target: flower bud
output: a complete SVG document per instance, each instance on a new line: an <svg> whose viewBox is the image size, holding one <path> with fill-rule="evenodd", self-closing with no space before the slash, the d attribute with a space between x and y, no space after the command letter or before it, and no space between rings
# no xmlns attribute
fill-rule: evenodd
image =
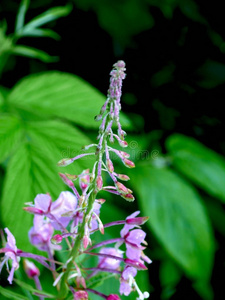
<svg viewBox="0 0 225 300"><path fill-rule="evenodd" d="M96 115L94 119L96 120L94 121L100 121L102 119L102 115L100 114L98 115Z"/></svg>
<svg viewBox="0 0 225 300"><path fill-rule="evenodd" d="M142 225L150 218L148 217L138 217L134 218L127 218L126 220L126 224L133 225Z"/></svg>
<svg viewBox="0 0 225 300"><path fill-rule="evenodd" d="M119 154L125 158L129 158L130 156L131 155L123 151L119 151Z"/></svg>
<svg viewBox="0 0 225 300"><path fill-rule="evenodd" d="M116 176L121 180L126 181L130 180L130 179L127 175L121 174L117 174Z"/></svg>
<svg viewBox="0 0 225 300"><path fill-rule="evenodd" d="M114 167L112 161L109 159L108 158L106 162L107 166L107 167L110 173L111 171L111 174L114 170Z"/></svg>
<svg viewBox="0 0 225 300"><path fill-rule="evenodd" d="M125 141L121 140L120 139L119 144L121 147L127 147L128 145L129 144Z"/></svg>
<svg viewBox="0 0 225 300"><path fill-rule="evenodd" d="M103 183L102 176L98 175L96 181L98 190L101 190L103 185Z"/></svg>
<svg viewBox="0 0 225 300"><path fill-rule="evenodd" d="M26 273L29 278L34 278L32 277L38 276L40 275L40 271L39 270L35 265L34 263L29 261L30 260L24 259L23 262L24 269Z"/></svg>
<svg viewBox="0 0 225 300"><path fill-rule="evenodd" d="M62 237L60 234L58 234L54 235L51 239L51 242L54 244L60 244L61 243L63 238Z"/></svg>
<svg viewBox="0 0 225 300"><path fill-rule="evenodd" d="M66 175L62 173L59 173L59 175L62 179L65 184L70 187L74 187L74 186L73 182L69 179L68 179Z"/></svg>
<svg viewBox="0 0 225 300"><path fill-rule="evenodd" d="M109 295L106 299L107 300L121 300L121 299L118 295L114 294Z"/></svg>
<svg viewBox="0 0 225 300"><path fill-rule="evenodd" d="M129 192L127 188L121 183L120 182L116 182L115 184L118 191L121 193L127 195L125 194L129 194Z"/></svg>
<svg viewBox="0 0 225 300"><path fill-rule="evenodd" d="M74 300L88 300L88 293L86 291L82 290L75 292L74 295Z"/></svg>
<svg viewBox="0 0 225 300"><path fill-rule="evenodd" d="M24 207L23 210L27 211L27 212L39 215L42 215L46 213L42 210L35 207Z"/></svg>
<svg viewBox="0 0 225 300"><path fill-rule="evenodd" d="M130 266L134 267L139 270L147 270L147 267L142 263L138 261L132 260L127 258L127 259L124 260L125 263Z"/></svg>
<svg viewBox="0 0 225 300"><path fill-rule="evenodd" d="M75 175L66 173L64 174L68 177L67 178L74 181L75 180L78 178L78 175Z"/></svg>
<svg viewBox="0 0 225 300"><path fill-rule="evenodd" d="M69 165L74 161L70 158L65 158L61 160L56 164L59 166L65 166Z"/></svg>
<svg viewBox="0 0 225 300"><path fill-rule="evenodd" d="M133 202L135 199L133 195L131 194L121 194L121 197L130 202Z"/></svg>
<svg viewBox="0 0 225 300"><path fill-rule="evenodd" d="M134 168L135 166L135 165L132 161L125 158L125 159L122 160L125 166L129 168Z"/></svg>

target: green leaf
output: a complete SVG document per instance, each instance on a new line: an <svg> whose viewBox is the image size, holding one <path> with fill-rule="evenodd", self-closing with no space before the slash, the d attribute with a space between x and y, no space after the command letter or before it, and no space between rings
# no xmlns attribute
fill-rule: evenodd
<svg viewBox="0 0 225 300"><path fill-rule="evenodd" d="M173 160L173 164L175 168L181 172L191 180L197 185L203 189L211 195L225 202L225 187L224 183L225 173L225 159L215 152L208 148L203 145L194 139L178 134L176 134L169 137L166 142L166 146Z"/></svg>
<svg viewBox="0 0 225 300"><path fill-rule="evenodd" d="M16 21L15 32L18 32L24 25L25 15L29 5L29 2L31 1L27 0L22 0L20 4L20 6L17 14Z"/></svg>
<svg viewBox="0 0 225 300"><path fill-rule="evenodd" d="M135 184L141 205L145 214L150 217L147 223L170 256L183 268L187 275L193 278L209 279L211 274L214 250L214 241L211 227L206 214L205 209L199 196L195 190L177 175L172 171L165 169L157 169L148 165L136 167L136 171L133 175L133 181Z"/></svg>
<svg viewBox="0 0 225 300"><path fill-rule="evenodd" d="M52 38L59 41L60 37L57 33L50 29L34 28L34 29L32 28L28 31L22 31L20 35L20 37L48 37Z"/></svg>
<svg viewBox="0 0 225 300"><path fill-rule="evenodd" d="M41 50L34 48L33 48L26 46L20 45L16 45L18 46L13 47L11 51L12 54L21 56L25 56L38 59L42 61L47 63L48 62L54 62L58 60L58 58L57 57L48 55L47 53Z"/></svg>
<svg viewBox="0 0 225 300"><path fill-rule="evenodd" d="M20 143L22 136L22 126L20 122L16 117L5 114L0 115L0 145L1 143L0 152L0 162L3 162L13 151L18 145Z"/></svg>
<svg viewBox="0 0 225 300"><path fill-rule="evenodd" d="M66 16L69 14L72 8L71 4L66 6L62 7L64 6L55 7L51 8L38 16L34 18L28 23L24 26L24 31L28 30L29 32L31 28L36 28L55 20L61 17Z"/></svg>
<svg viewBox="0 0 225 300"><path fill-rule="evenodd" d="M77 76L70 74L53 71L44 73L32 75L21 80L13 89L9 97L9 102L18 108L27 111L38 114L42 117L60 117L85 127L92 128L97 128L100 126L99 122L94 121L94 116L98 114L106 98L97 90L89 84ZM126 127L130 126L126 118Z"/></svg>
<svg viewBox="0 0 225 300"><path fill-rule="evenodd" d="M224 84L225 80L225 64L215 61L208 59L197 71L197 73L200 78L200 80L198 82L199 86L204 87L202 88L210 89L216 87L216 86Z"/></svg>
<svg viewBox="0 0 225 300"><path fill-rule="evenodd" d="M12 291L4 288L0 286L0 294L6 297L7 298L17 300L29 300L28 298Z"/></svg>
<svg viewBox="0 0 225 300"><path fill-rule="evenodd" d="M74 127L70 125L60 121L49 120L51 121L46 121L28 122L28 134L30 139L37 144L41 146L45 156L54 162L55 166L61 159L69 157L74 157L77 155L85 152L81 150L82 146L87 145L92 143L81 131ZM64 172L74 172L77 174L81 173L83 170L92 167L93 163L93 158L95 161L95 156L88 156L74 162L71 166L65 167L58 167L57 171ZM55 176L58 176L56 172Z"/></svg>
<svg viewBox="0 0 225 300"><path fill-rule="evenodd" d="M115 276L115 274L111 273L102 272L92 277L88 280L87 288L95 289L97 287L103 284L105 280L109 279Z"/></svg>
<svg viewBox="0 0 225 300"><path fill-rule="evenodd" d="M56 175L57 171L55 165L55 161L52 161L50 157L46 157L44 152L40 145L33 143L28 143L20 146L10 160L7 170L3 190L3 194L1 204L1 219L4 226L9 228L12 233L14 234L17 241L17 247L25 251L29 251L33 249L28 240L28 231L32 225L33 216L22 210L26 202L32 202L37 193L45 193L49 192L52 196L53 199L58 197L59 194L65 187L60 178Z"/></svg>

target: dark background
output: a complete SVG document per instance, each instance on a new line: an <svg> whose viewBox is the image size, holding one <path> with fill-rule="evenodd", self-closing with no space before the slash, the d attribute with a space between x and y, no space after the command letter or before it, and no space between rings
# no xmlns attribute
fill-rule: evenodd
<svg viewBox="0 0 225 300"><path fill-rule="evenodd" d="M148 133L154 130L160 131L160 145L164 153L164 141L171 133L178 132L193 137L212 149L223 155L225 151L224 129L223 125L224 113L223 105L225 93L224 85L225 77L225 43L223 39L225 35L225 23L223 1L208 2L204 1L159 1L160 5L155 5L154 1L139 1L140 13L134 16L129 10L129 1L99 1L112 10L111 26L103 26L101 15L96 1L73 1L73 10L68 16L51 23L51 27L61 36L61 41L56 41L44 38L22 38L20 43L41 49L52 55L57 55L61 59L56 63L47 64L36 60L20 57L11 57L0 84L10 88L21 78L29 74L46 70L58 70L75 74L86 80L106 95L108 87L108 75L112 65L119 59L126 61L127 75L123 88L123 111L132 117L137 133ZM223 283L224 273L223 255L224 249L221 244L219 249L216 253L215 262L212 278L212 285L216 299L225 299ZM13 33L16 13L18 6L17 1L2 0L0 6L0 19L6 19L8 26L7 33ZM32 1L27 16L27 21L52 6L65 5L68 1ZM177 291L171 299L201 299L191 287L191 283L184 277L177 287ZM151 285L155 288L150 299L160 299L159 266L157 260L149 269ZM144 28L137 27L142 17L142 8L144 14L149 14L152 23ZM127 13L130 17L125 20L123 3L127 3ZM216 232L217 241L222 243L222 237ZM171 14L165 15L167 4L170 8ZM223 270L223 276L218 274Z"/></svg>

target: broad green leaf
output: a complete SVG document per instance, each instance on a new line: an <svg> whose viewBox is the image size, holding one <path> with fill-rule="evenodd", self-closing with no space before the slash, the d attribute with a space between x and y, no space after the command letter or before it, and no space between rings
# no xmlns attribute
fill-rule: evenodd
<svg viewBox="0 0 225 300"><path fill-rule="evenodd" d="M28 30L29 32L30 28L36 28L55 20L61 17L66 16L69 14L72 8L71 5L66 5L68 6L60 6L51 8L38 16L34 18L28 23L24 26L24 31Z"/></svg>
<svg viewBox="0 0 225 300"><path fill-rule="evenodd" d="M136 167L136 171L132 179L135 184L140 203L145 213L149 218L148 224L169 255L182 267L188 276L197 279L199 278L208 280L210 277L212 266L214 250L214 243L211 226L208 220L204 207L200 198L195 189L173 172L167 169L158 169L148 165Z"/></svg>
<svg viewBox="0 0 225 300"><path fill-rule="evenodd" d="M18 46L13 47L11 51L12 54L16 55L25 56L38 59L42 61L47 63L48 62L54 62L58 60L58 58L57 57L48 55L47 53L41 50L34 48L33 48L26 46L20 45L16 45Z"/></svg>
<svg viewBox="0 0 225 300"><path fill-rule="evenodd" d="M94 116L98 114L106 98L102 94L89 84L80 78L72 74L62 73L55 71L43 73L32 75L21 80L14 88L9 96L9 102L15 106L23 110L32 112L44 117L58 117L63 118L85 127L92 128L98 128L101 123L94 121ZM131 126L126 117L125 126L127 128Z"/></svg>
<svg viewBox="0 0 225 300"><path fill-rule="evenodd" d="M0 117L0 162L3 162L12 152L18 145L21 141L23 132L22 131L22 125L19 119L13 116L8 115L3 113Z"/></svg>
<svg viewBox="0 0 225 300"><path fill-rule="evenodd" d="M24 296L14 292L8 289L4 288L0 286L0 294L6 297L7 298L15 300L29 300L28 298Z"/></svg>
<svg viewBox="0 0 225 300"><path fill-rule="evenodd" d="M29 5L29 2L31 1L27 0L21 0L20 6L17 14L16 21L15 32L17 33L24 25L25 15Z"/></svg>
<svg viewBox="0 0 225 300"><path fill-rule="evenodd" d="M49 121L29 122L28 129L28 134L32 141L36 143L41 146L45 156L54 162L55 166L61 159L70 157L71 158L86 152L81 150L82 146L87 145L92 143L81 131L70 125L60 121L55 121L51 120ZM70 173L74 171L77 174L81 173L83 169L91 168L95 160L95 156L88 156L81 159L75 161L71 166L65 167L58 167L58 171L63 173L66 172ZM58 176L56 172L55 176Z"/></svg>
<svg viewBox="0 0 225 300"><path fill-rule="evenodd" d="M211 195L225 202L225 187L224 183L225 173L225 159L217 153L206 147L194 139L182 135L177 134L170 136L166 142L167 149L172 157L174 167L181 172L191 180L197 185L203 189Z"/></svg>
<svg viewBox="0 0 225 300"><path fill-rule="evenodd" d="M28 251L33 249L28 240L28 231L32 225L33 216L22 210L26 202L32 202L36 194L49 192L52 196L53 199L56 199L61 191L65 190L65 186L57 175L57 171L55 166L55 162L51 160L51 158L46 156L40 145L33 143L28 143L20 146L10 160L7 170L3 189L3 193L0 212L1 212L1 220L5 227L8 227L15 236L18 248Z"/></svg>

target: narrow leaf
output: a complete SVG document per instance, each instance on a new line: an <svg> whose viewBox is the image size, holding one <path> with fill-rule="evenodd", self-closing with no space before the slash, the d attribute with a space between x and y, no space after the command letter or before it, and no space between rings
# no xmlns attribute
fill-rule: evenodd
<svg viewBox="0 0 225 300"><path fill-rule="evenodd" d="M22 0L20 4L20 6L17 14L16 21L15 32L17 33L24 25L25 15L29 5L29 2L31 1L27 0Z"/></svg>
<svg viewBox="0 0 225 300"><path fill-rule="evenodd" d="M60 37L57 33L52 30L48 29L36 28L32 28L29 30L24 30L21 32L21 36L26 37L24 36L37 37L49 37L59 41Z"/></svg>
<svg viewBox="0 0 225 300"><path fill-rule="evenodd" d="M177 175L171 171L166 169L157 169L146 165L137 167L133 179L138 193L143 210L149 218L148 224L155 234L158 239L171 257L183 268L187 275L193 278L200 278L206 280L210 278L212 268L214 249L214 243L211 226L206 215L205 209L199 196L195 190Z"/></svg>
<svg viewBox="0 0 225 300"><path fill-rule="evenodd" d="M29 300L28 298L12 291L8 289L4 288L1 285L0 288L0 294L6 297L7 298L17 300Z"/></svg>
<svg viewBox="0 0 225 300"><path fill-rule="evenodd" d="M23 281L16 279L13 280L20 286L34 294L37 293L42 296L46 296L48 298L52 298L50 299L54 298L54 300L56 296L48 293L44 291L41 290L41 291L34 288L30 285Z"/></svg>
<svg viewBox="0 0 225 300"><path fill-rule="evenodd" d="M211 195L225 202L225 187L224 183L225 173L225 159L217 153L206 147L194 139L182 135L176 134L169 137L166 143L167 148L172 157L174 167L181 172L201 188L203 189Z"/></svg>
<svg viewBox="0 0 225 300"><path fill-rule="evenodd" d="M24 26L24 29L36 28L41 26L52 21L64 16L67 16L70 12L72 8L71 5L69 5L62 7L62 6L51 8L45 12L41 14L33 19L28 23Z"/></svg>
<svg viewBox="0 0 225 300"><path fill-rule="evenodd" d="M42 61L47 63L48 62L54 62L58 60L58 58L57 57L48 55L47 53L43 51L38 49L25 46L21 45L16 45L18 46L13 47L11 53L16 55L25 56L38 59Z"/></svg>

